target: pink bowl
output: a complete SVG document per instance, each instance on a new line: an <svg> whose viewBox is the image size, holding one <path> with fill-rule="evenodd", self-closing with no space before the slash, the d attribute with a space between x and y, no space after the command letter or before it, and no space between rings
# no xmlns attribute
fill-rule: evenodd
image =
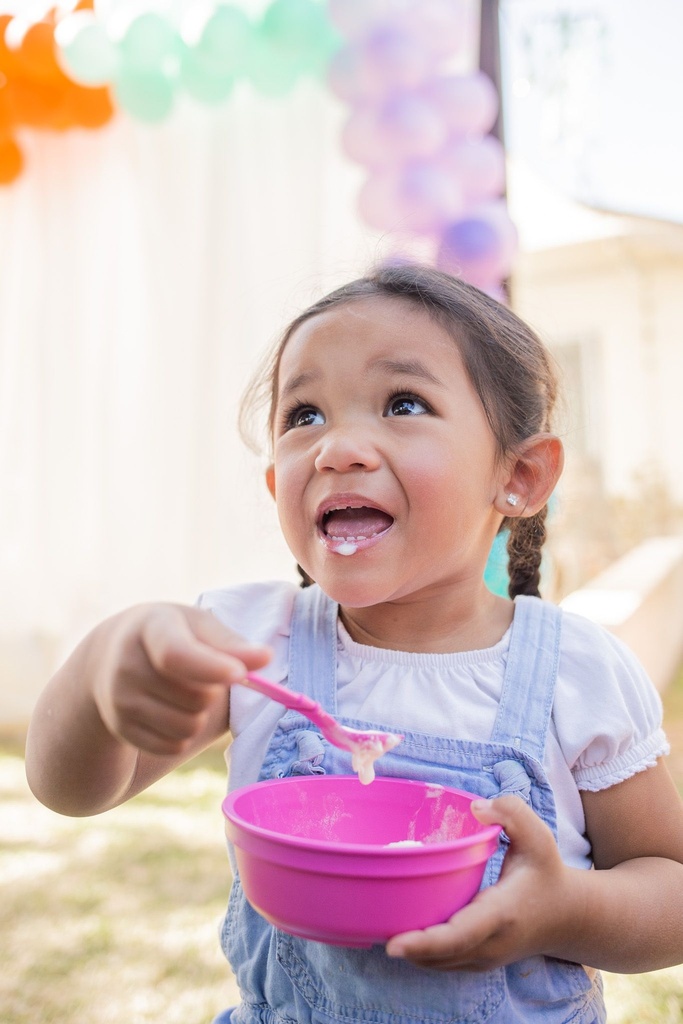
<svg viewBox="0 0 683 1024"><path fill-rule="evenodd" d="M472 899L480 887L487 860L496 849L500 826L482 826L471 813L470 804L476 796L463 791L416 781L379 777L370 785L361 785L356 776L328 776L288 777L235 789L223 802L227 836L233 844L243 889L250 904L274 926L291 934L331 944L364 947L386 942L394 934L443 922ZM389 845L408 841L416 845Z"/></svg>

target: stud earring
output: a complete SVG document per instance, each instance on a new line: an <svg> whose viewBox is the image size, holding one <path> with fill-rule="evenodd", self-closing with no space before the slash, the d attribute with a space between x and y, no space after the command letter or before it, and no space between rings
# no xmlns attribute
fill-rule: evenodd
<svg viewBox="0 0 683 1024"><path fill-rule="evenodd" d="M514 507L518 505L519 501L519 497L514 493L510 493L506 499L506 503Z"/></svg>

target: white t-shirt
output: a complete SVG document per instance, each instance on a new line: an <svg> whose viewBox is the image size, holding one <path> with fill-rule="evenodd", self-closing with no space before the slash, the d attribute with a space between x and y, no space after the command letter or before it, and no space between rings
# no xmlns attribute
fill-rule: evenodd
<svg viewBox="0 0 683 1024"><path fill-rule="evenodd" d="M565 862L574 867L590 867L590 849L579 791L606 789L654 765L669 749L662 727L662 706L658 693L632 652L617 638L583 617L564 611L555 699L543 762L556 800L559 848ZM338 715L382 723L389 727L485 743L492 733L506 667L510 630L492 647L474 651L440 654L400 652L355 643L338 619ZM280 581L248 584L207 592L200 597L199 605L212 611L221 621L251 641L268 644L274 651L273 661L261 672L275 682L286 682L291 614L297 585ZM234 742L228 753L232 789L256 780L271 736L283 712L282 706L238 684L231 689L230 729ZM248 743L236 742L241 735Z"/></svg>

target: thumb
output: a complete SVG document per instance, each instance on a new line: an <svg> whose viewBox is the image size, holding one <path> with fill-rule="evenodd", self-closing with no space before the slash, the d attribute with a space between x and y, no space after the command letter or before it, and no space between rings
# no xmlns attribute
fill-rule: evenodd
<svg viewBox="0 0 683 1024"><path fill-rule="evenodd" d="M555 846L555 842L550 830L545 824L520 796L508 795L489 800L479 799L472 801L471 808L474 817L483 824L498 824L502 826L516 852L521 854L526 852L542 856L548 842Z"/></svg>

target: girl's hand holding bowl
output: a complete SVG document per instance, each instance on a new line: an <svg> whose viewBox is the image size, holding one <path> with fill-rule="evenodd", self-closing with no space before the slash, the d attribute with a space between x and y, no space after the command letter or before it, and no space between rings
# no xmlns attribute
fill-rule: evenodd
<svg viewBox="0 0 683 1024"><path fill-rule="evenodd" d="M464 969L485 970L508 964L539 953L563 959L561 946L570 940L572 924L581 913L580 882L587 873L568 868L561 859L557 845L550 829L519 796L507 796L489 800L474 800L471 811L483 826L497 823L504 828L510 842L498 883L478 893L473 900L442 924L394 936L387 946L388 955L404 958L419 966L445 971Z"/></svg>

